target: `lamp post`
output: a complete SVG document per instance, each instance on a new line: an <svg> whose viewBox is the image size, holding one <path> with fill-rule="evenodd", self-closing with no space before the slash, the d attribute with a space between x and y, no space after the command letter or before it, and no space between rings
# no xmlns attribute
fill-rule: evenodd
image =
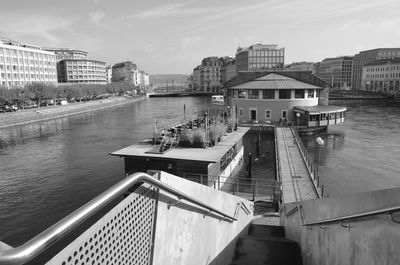
<svg viewBox="0 0 400 265"><path fill-rule="evenodd" d="M296 114L297 122L297 129L299 129L299 123L300 113L297 112Z"/></svg>
<svg viewBox="0 0 400 265"><path fill-rule="evenodd" d="M321 138L322 137L318 137L317 136L316 141L318 145L318 158L316 170L317 172L316 171L317 182L317 186L319 186L319 171L320 155L320 150L321 146L325 143L324 142Z"/></svg>

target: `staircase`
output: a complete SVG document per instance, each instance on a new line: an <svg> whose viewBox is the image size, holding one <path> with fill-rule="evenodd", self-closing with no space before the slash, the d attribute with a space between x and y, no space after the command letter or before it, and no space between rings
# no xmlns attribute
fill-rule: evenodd
<svg viewBox="0 0 400 265"><path fill-rule="evenodd" d="M297 242L285 238L285 232L284 227L280 226L262 225L251 224L248 231L248 235L239 238L236 244L232 265L282 265L302 265L302 260L300 248Z"/></svg>

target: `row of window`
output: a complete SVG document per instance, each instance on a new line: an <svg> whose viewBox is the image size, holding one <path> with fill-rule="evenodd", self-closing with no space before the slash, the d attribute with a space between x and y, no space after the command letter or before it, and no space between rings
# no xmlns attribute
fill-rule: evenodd
<svg viewBox="0 0 400 265"><path fill-rule="evenodd" d="M266 90L262 90L262 94L261 97L258 89L250 89L246 90L240 89L233 89L235 90L231 90L231 96L234 98L239 98L258 99L262 98L263 99L275 99L275 90L271 89ZM301 98L305 98L306 91L307 93L307 98L313 98L317 95L316 94L314 89L307 89L309 90L301 89L295 89L294 92L294 98L299 99ZM280 89L278 93L278 99L291 99L291 96L292 90L288 89ZM246 96L247 93L247 98Z"/></svg>
<svg viewBox="0 0 400 265"><path fill-rule="evenodd" d="M249 56L265 57L269 57L276 56L283 57L284 55L284 51L282 50L249 50Z"/></svg>
<svg viewBox="0 0 400 265"><path fill-rule="evenodd" d="M400 70L400 66L398 64L397 66L393 66L379 67L367 67L367 70L365 71L370 72L387 71L391 71Z"/></svg>
<svg viewBox="0 0 400 265"><path fill-rule="evenodd" d="M5 74L6 73L0 73L0 77L3 79L17 79L40 78L46 78L44 79L56 78L56 75L54 74L37 74L39 73L33 74L24 74L12 73L14 74L9 73Z"/></svg>
<svg viewBox="0 0 400 265"><path fill-rule="evenodd" d="M55 55L50 54L46 54L33 52L20 50L4 48L0 47L0 55L4 55L3 54L7 57L6 58L10 56L12 57L16 57L33 58L44 60L48 60L55 61Z"/></svg>
<svg viewBox="0 0 400 265"><path fill-rule="evenodd" d="M28 64L45 65L55 65L55 62L47 60L29 59L17 58L13 58L5 57L0 56L0 63L13 64L18 64L18 62L21 64Z"/></svg>
<svg viewBox="0 0 400 265"><path fill-rule="evenodd" d="M53 68L49 68L45 67L46 68L41 67L37 67L31 66L30 67L26 66L21 66L19 67L15 65L11 66L10 65L4 66L5 65L0 65L0 71L5 71L3 70L15 72L18 71L22 72L24 71L28 72L29 70L32 72L55 72L57 71Z"/></svg>
<svg viewBox="0 0 400 265"><path fill-rule="evenodd" d="M105 67L105 63L98 62L94 61L77 60L75 61L66 61L67 65L92 65Z"/></svg>
<svg viewBox="0 0 400 265"><path fill-rule="evenodd" d="M250 108L249 111L249 117L252 117L253 115L253 120L257 119L257 110L252 108ZM265 119L271 119L271 117L272 113L270 109L266 109L265 112ZM281 112L281 116L283 119L287 118L287 110L282 110ZM239 108L239 116L240 118L244 117L243 108Z"/></svg>
<svg viewBox="0 0 400 265"><path fill-rule="evenodd" d="M400 73L388 73L384 74L366 74L366 78L398 78L400 77Z"/></svg>
<svg viewBox="0 0 400 265"><path fill-rule="evenodd" d="M106 79L106 77L105 76L97 75L78 75L72 76L74 75L70 76L72 75L68 76L69 79L93 79L101 77L103 80L103 78Z"/></svg>

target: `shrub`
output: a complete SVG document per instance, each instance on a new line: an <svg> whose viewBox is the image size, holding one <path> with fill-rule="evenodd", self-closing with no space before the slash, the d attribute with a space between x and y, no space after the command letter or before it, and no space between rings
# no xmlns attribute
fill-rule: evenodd
<svg viewBox="0 0 400 265"><path fill-rule="evenodd" d="M235 128L236 124L237 121L235 117L229 117L227 121L228 131L228 132L232 132Z"/></svg>
<svg viewBox="0 0 400 265"><path fill-rule="evenodd" d="M184 131L180 136L179 145L183 147L189 147L193 146L193 132L191 131Z"/></svg>
<svg viewBox="0 0 400 265"><path fill-rule="evenodd" d="M200 128L198 129L197 129L192 132L193 138L193 147L204 147L205 139L205 133L204 129Z"/></svg>
<svg viewBox="0 0 400 265"><path fill-rule="evenodd" d="M213 145L215 145L219 138L220 138L221 131L220 126L212 124L214 125L210 125L209 130L209 134L210 140Z"/></svg>

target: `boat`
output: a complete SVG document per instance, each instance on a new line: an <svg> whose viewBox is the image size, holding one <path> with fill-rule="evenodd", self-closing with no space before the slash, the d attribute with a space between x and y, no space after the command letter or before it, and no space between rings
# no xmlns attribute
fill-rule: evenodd
<svg viewBox="0 0 400 265"><path fill-rule="evenodd" d="M212 103L216 105L224 105L224 96L222 95L213 95L212 98Z"/></svg>

